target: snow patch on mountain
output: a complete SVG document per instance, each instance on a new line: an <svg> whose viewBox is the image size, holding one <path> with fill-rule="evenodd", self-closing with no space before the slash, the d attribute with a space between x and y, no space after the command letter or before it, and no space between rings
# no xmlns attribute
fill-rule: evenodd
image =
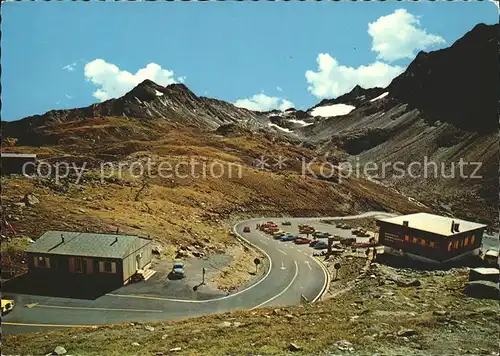
<svg viewBox="0 0 500 356"><path fill-rule="evenodd" d="M356 108L355 106L343 104L334 104L332 105L325 106L321 106L314 108L311 112L311 116L331 117L345 115L349 114L352 111Z"/></svg>
<svg viewBox="0 0 500 356"><path fill-rule="evenodd" d="M371 99L370 102L373 102L383 98L389 94L389 92L385 92L375 98Z"/></svg>
<svg viewBox="0 0 500 356"><path fill-rule="evenodd" d="M275 128L288 133L293 133L293 131L287 128L284 128L276 124L272 123L268 123L268 126L271 127Z"/></svg>
<svg viewBox="0 0 500 356"><path fill-rule="evenodd" d="M308 123L302 120L294 119L286 119L290 122L301 125L302 126L308 126L314 124L312 123Z"/></svg>
<svg viewBox="0 0 500 356"><path fill-rule="evenodd" d="M162 96L165 95L161 92L157 90L155 90L155 95L158 96Z"/></svg>

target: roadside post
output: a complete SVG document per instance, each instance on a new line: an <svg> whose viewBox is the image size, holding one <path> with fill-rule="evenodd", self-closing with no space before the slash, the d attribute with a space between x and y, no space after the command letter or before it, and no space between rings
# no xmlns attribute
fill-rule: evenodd
<svg viewBox="0 0 500 356"><path fill-rule="evenodd" d="M254 261L254 263L256 267L256 273L255 271L256 275L258 271L258 267L261 262L259 258L255 258Z"/></svg>
<svg viewBox="0 0 500 356"><path fill-rule="evenodd" d="M334 239L334 237L333 236L329 236L328 239L328 247L327 251L328 255L331 255L332 251L332 247Z"/></svg>
<svg viewBox="0 0 500 356"><path fill-rule="evenodd" d="M338 272L341 267L340 263L335 263L334 265L335 271L336 269L335 280L337 280L338 276Z"/></svg>
<svg viewBox="0 0 500 356"><path fill-rule="evenodd" d="M205 282L205 276L206 270L203 266L202 271L202 283L204 286Z"/></svg>

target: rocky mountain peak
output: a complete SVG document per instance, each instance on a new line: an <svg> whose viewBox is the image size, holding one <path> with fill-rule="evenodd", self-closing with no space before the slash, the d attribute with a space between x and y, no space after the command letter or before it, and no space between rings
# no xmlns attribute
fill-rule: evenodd
<svg viewBox="0 0 500 356"><path fill-rule="evenodd" d="M451 47L427 53L422 51L416 57L404 73L394 79L388 88L392 96L420 110L432 121L440 120L449 122L464 129L482 132L489 132L497 130L497 102L500 89L498 78L498 58L499 52L498 41L500 25L479 24L460 39L455 42Z"/></svg>

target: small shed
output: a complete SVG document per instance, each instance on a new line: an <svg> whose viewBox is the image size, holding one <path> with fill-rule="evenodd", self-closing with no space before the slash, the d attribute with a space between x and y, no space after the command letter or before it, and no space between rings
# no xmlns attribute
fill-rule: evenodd
<svg viewBox="0 0 500 356"><path fill-rule="evenodd" d="M18 153L2 152L0 153L1 167L1 174L31 174L35 172L36 166L36 154Z"/></svg>
<svg viewBox="0 0 500 356"><path fill-rule="evenodd" d="M75 275L84 275L95 281L113 283L126 284L137 271L149 268L151 264L152 252L152 239L131 235L86 233L66 231L47 231L26 249L29 271L35 273L42 274L46 277L70 277Z"/></svg>

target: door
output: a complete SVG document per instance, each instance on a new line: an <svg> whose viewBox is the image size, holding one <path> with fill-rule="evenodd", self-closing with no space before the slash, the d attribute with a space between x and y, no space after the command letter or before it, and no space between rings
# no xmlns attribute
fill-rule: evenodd
<svg viewBox="0 0 500 356"><path fill-rule="evenodd" d="M86 260L80 257L75 257L75 272L77 273L81 273L85 274L87 270L87 265Z"/></svg>

